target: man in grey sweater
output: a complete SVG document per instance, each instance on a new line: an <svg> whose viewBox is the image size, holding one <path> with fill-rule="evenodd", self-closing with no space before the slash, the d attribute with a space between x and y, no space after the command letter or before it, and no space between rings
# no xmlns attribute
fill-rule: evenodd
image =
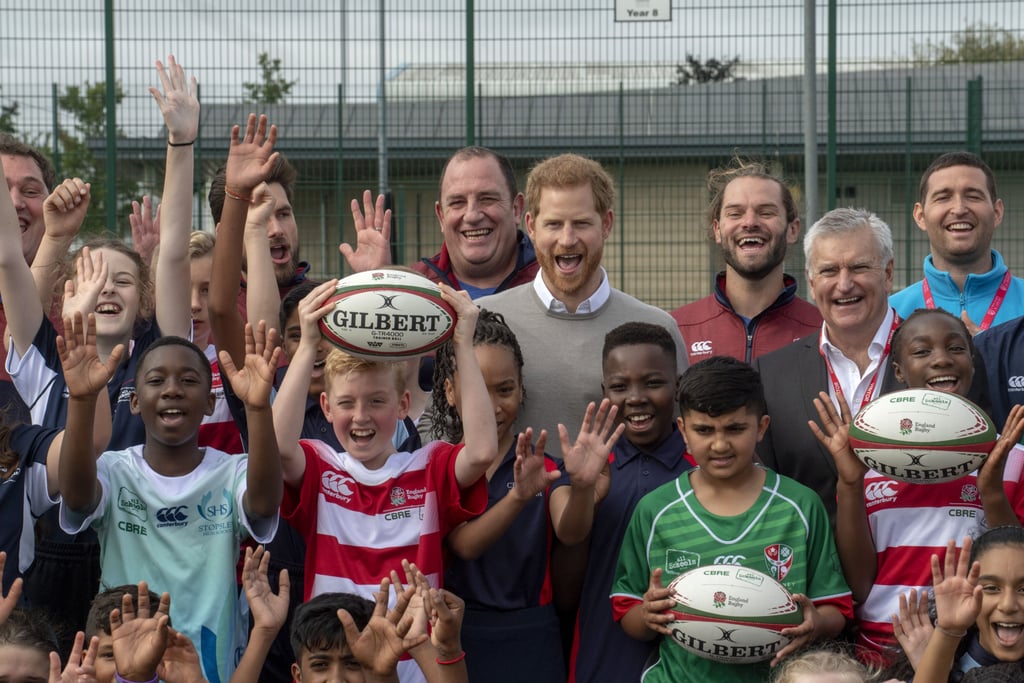
<svg viewBox="0 0 1024 683"><path fill-rule="evenodd" d="M588 403L602 399L602 374L601 351L606 333L623 323L639 321L662 325L676 341L679 372L687 367L687 355L677 324L669 314L611 287L601 263L603 247L612 230L615 187L610 176L596 161L570 153L540 161L529 173L526 190L528 210L524 219L541 268L532 282L476 301L481 307L501 313L518 338L524 357L523 379L527 397L516 427L532 427L536 436L545 428L549 435L549 451L557 457L557 424L565 424L574 440Z"/></svg>

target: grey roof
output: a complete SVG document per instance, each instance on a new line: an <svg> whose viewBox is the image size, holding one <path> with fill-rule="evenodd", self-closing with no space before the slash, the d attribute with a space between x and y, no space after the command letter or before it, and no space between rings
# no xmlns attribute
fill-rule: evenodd
<svg viewBox="0 0 1024 683"><path fill-rule="evenodd" d="M788 77L623 91L621 102L618 92L477 98L476 142L498 148L513 157L530 157L564 148L599 156L618 156L620 148L627 157L698 157L731 153L735 149L765 148L774 152L800 154L803 143L801 116L802 77ZM964 141L967 124L967 81L977 77L984 79L983 134L986 150L1024 150L1024 71L1018 62L989 63L844 71L837 76L837 140L840 154L901 154L907 142L907 87L911 88L910 136L916 152L941 152ZM465 104L461 98L388 101L388 144L391 154L408 158L445 156L464 142ZM291 156L312 159L337 157L338 109L336 104L293 103L260 107L280 129L279 148ZM349 158L374 158L377 152L377 104L355 103L342 107L342 153ZM243 122L254 104L204 104L201 123L204 149L224 153L231 125ZM154 130L155 138L124 139L118 146L145 156L163 156L163 132ZM823 150L827 131L826 76L818 74L818 129Z"/></svg>

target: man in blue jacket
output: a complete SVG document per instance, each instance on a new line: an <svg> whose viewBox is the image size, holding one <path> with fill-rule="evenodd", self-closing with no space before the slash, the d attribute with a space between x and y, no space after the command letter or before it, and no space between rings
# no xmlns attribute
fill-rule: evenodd
<svg viewBox="0 0 1024 683"><path fill-rule="evenodd" d="M1003 217L1003 203L997 196L994 175L982 158L967 152L951 152L938 157L923 174L919 189L919 199L914 208L914 217L918 227L928 235L930 251L924 262L924 279L891 296L890 302L900 316L904 318L917 308L941 308L961 317L973 334L1024 314L1024 280L1012 276L998 251L991 248L992 238Z"/></svg>

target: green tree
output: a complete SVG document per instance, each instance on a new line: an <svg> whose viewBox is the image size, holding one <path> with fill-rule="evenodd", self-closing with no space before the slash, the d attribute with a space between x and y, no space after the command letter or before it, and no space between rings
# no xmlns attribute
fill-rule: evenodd
<svg viewBox="0 0 1024 683"><path fill-rule="evenodd" d="M738 55L731 59L720 60L713 58L709 59L705 62L701 62L700 57L687 53L685 64L677 65L676 70L676 85L689 85L695 83L719 82L736 80L735 70L741 62Z"/></svg>
<svg viewBox="0 0 1024 683"><path fill-rule="evenodd" d="M1009 31L980 23L969 26L963 30L937 42L930 39L923 43L914 43L912 48L914 61L919 65L1011 61L1024 60L1024 38L1019 38Z"/></svg>
<svg viewBox="0 0 1024 683"><path fill-rule="evenodd" d="M268 53L263 52L259 54L258 61L261 73L260 82L243 82L243 87L246 92L244 102L248 103L269 104L279 104L284 102L286 97L298 80L288 81L281 74L281 60L277 58L271 59Z"/></svg>
<svg viewBox="0 0 1024 683"><path fill-rule="evenodd" d="M18 115L19 105L17 101L12 101L8 104L0 104L0 133L15 133L16 131L14 118Z"/></svg>
<svg viewBox="0 0 1024 683"><path fill-rule="evenodd" d="M102 146L105 140L106 88L104 83L87 83L83 86L67 86L58 98L58 107L69 115L72 122L70 130L62 126L58 132L61 149L62 173L64 177L79 177L91 184L91 200L87 216L82 228L83 232L97 233L105 231L106 225L107 199L106 195L107 181L105 165L93 150L95 146ZM124 216L131 212L131 201L138 198L140 185L126 173L119 173L116 179L117 197L117 206L112 208L118 216ZM119 81L114 83L114 104L120 104L125 94ZM125 137L119 127L116 132L118 137Z"/></svg>

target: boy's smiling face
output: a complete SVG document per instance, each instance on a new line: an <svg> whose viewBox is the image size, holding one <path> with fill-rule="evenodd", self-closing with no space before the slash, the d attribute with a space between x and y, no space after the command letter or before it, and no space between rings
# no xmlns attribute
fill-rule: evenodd
<svg viewBox="0 0 1024 683"><path fill-rule="evenodd" d="M399 392L395 382L395 375L389 368L381 367L364 370L356 370L328 377L326 390L321 396L321 407L346 452L361 462L369 469L379 469L395 451L392 440L398 421L404 419L408 412L411 397L408 391Z"/></svg>
<svg viewBox="0 0 1024 683"><path fill-rule="evenodd" d="M752 470L756 444L762 439L771 419L767 415L759 416L745 406L734 410L715 417L693 410L686 411L679 419L679 425L690 453L705 476L719 481L734 481L748 475Z"/></svg>
<svg viewBox="0 0 1024 683"><path fill-rule="evenodd" d="M617 346L609 351L603 365L603 393L618 409L618 415L625 426L624 436L636 446L647 447L657 446L672 432L673 418L675 413L676 365L675 357L659 345L644 343Z"/></svg>
<svg viewBox="0 0 1024 683"><path fill-rule="evenodd" d="M198 364L206 361L192 349L178 344L168 344L151 350L146 355L136 374L136 388L131 400L131 413L140 415L146 427L147 437L167 446L178 446L194 438L204 417L213 413L214 403L208 375Z"/></svg>

